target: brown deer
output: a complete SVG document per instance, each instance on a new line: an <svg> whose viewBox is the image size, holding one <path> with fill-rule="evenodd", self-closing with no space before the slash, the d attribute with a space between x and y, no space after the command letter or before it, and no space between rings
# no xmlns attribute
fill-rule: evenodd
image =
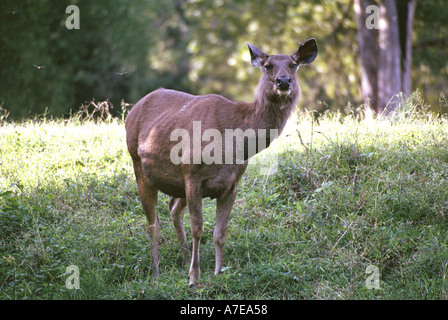
<svg viewBox="0 0 448 320"><path fill-rule="evenodd" d="M172 138L173 131L181 129L189 135L193 134L194 125L200 123L200 134L212 129L214 133L224 134L229 129L244 131L255 130L257 147L261 140L262 149L268 146L272 139L269 130L278 130L278 135L282 131L299 98L300 91L296 73L300 66L311 63L317 56L317 45L315 39L311 39L300 45L293 55L268 55L258 48L247 43L250 53L253 66L261 68L262 74L254 103L232 102L219 95L196 96L173 90L159 89L147 95L132 108L126 120L126 135L128 149L132 159L140 199L147 218L152 254L152 267L155 273L155 277L159 277L158 256L158 248L160 228L156 211L158 190L172 197L169 204L170 213L182 251L185 262L189 261L190 253L183 222L184 209L188 206L190 217L193 242L191 263L189 271L189 284L193 287L198 283L200 275L199 252L200 241L203 233L202 198L209 197L217 200L214 237L216 259L215 274L219 274L223 265L223 247L225 243L228 220L236 196L238 182L246 169L250 155L245 151L243 159L238 162L236 151L232 155L233 163L216 161L212 162L195 158L195 145L200 148L199 152L204 151L207 145L205 135L187 143L191 150L182 149L182 160L179 164L172 161L172 150L178 146L178 140ZM226 146L233 142L233 137L227 137L222 145L222 150L215 149L210 154L218 152L225 158ZM245 135L243 141L245 150L254 140ZM234 151L242 146L234 146Z"/></svg>

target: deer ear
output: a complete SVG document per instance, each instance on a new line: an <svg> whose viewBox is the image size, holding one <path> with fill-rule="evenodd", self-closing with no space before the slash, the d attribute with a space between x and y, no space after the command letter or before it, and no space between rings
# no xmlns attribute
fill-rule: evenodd
<svg viewBox="0 0 448 320"><path fill-rule="evenodd" d="M246 42L247 46L248 45L251 56L251 62L253 66L258 67L262 67L264 63L269 57L269 56L260 49L257 47L250 44Z"/></svg>
<svg viewBox="0 0 448 320"><path fill-rule="evenodd" d="M305 42L305 44L300 44L300 45L297 51L291 56L293 60L295 60L298 65L308 64L314 61L317 55L318 51L316 40L313 38Z"/></svg>

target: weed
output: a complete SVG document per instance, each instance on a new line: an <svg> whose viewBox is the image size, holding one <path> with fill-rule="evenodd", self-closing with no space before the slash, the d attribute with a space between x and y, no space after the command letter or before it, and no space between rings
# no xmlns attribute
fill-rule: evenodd
<svg viewBox="0 0 448 320"><path fill-rule="evenodd" d="M161 227L160 261L161 277L154 281L150 269L150 254L145 218L137 195L130 157L126 151L123 121L110 117L106 110L91 107L67 120L37 119L21 123L8 123L5 114L0 120L0 299L379 299L446 299L447 295L448 229L446 218L448 203L448 126L445 118L427 115L421 108L408 108L393 121L372 120L357 111L347 116L327 114L316 123L309 114L299 115L290 122L285 133L260 155L277 161L277 170L260 176L260 166L249 166L241 182L229 224L227 242L224 248L224 273L218 276L213 276L214 256L213 234L215 201L204 199L205 231L201 246L202 288L190 291L187 284L188 267L180 264L180 250L167 208L168 197L159 193L158 211ZM69 265L79 266L81 289L68 289L64 283L69 276L65 271ZM380 271L380 289L366 289L366 268L374 264ZM187 234L190 241L188 214L185 218Z"/></svg>

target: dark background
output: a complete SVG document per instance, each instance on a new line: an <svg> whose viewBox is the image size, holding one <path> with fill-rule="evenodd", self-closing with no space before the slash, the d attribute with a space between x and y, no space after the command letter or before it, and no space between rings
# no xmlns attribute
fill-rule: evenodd
<svg viewBox="0 0 448 320"><path fill-rule="evenodd" d="M149 92L159 87L173 88L195 94L218 93L231 99L251 101L260 75L259 70L251 66L245 40L272 54L279 53L292 54L300 44L313 36L318 41L319 55L313 64L299 69L299 78L303 92L299 107L311 110L343 110L363 103L357 26L353 0L320 1L314 0L206 0L193 1L165 0L71 0L0 0L0 108L10 111L10 119L28 118L45 113L55 117L66 116L92 100L98 101L109 100L114 106L113 113L120 114L122 101L132 104ZM412 45L412 67L411 74L412 92L435 112L441 113L448 112L446 93L448 81L447 49L448 41L448 1L417 0L411 37ZM80 8L80 29L67 30L65 24L67 18L66 7L73 4Z"/></svg>

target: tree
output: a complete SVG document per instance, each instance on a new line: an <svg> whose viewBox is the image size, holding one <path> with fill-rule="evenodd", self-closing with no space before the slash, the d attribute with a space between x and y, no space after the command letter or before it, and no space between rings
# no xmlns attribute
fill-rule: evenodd
<svg viewBox="0 0 448 320"><path fill-rule="evenodd" d="M46 113L58 117L69 113L71 109L75 111L83 104L93 100L101 101L107 99L117 107L111 111L120 112L120 101L135 102L147 92L160 86L160 77L157 70L148 72L149 64L148 57L154 52L159 39L165 36L166 28L155 29L147 26L160 16L160 12L167 12L167 1L137 1L131 5L128 0L98 0L94 1L84 0L72 1L80 8L80 29L68 29L65 23L68 16L66 9L69 3L64 1L38 0L0 0L0 106L10 112L10 119L18 119Z"/></svg>
<svg viewBox="0 0 448 320"><path fill-rule="evenodd" d="M120 101L134 103L147 93L159 87L176 89L196 94L219 93L231 99L249 101L257 84L259 70L251 67L245 40L270 53L293 53L301 41L314 37L318 41L319 55L312 66L302 68L298 74L302 91L299 107L307 110L352 112L349 106L356 106L369 98L371 108L377 113L382 113L389 100L398 92L410 93L411 87L418 88L425 102L433 106L435 111L443 113L448 111L446 92L448 84L448 72L446 52L448 33L448 0L419 1L413 0L228 0L166 1L88 0L59 1L45 0L0 0L0 107L11 112L10 119L18 119L44 113L57 117L78 109L82 104L92 100L101 101L107 99L116 106L112 111L120 112ZM80 12L80 29L67 29L65 23L68 16L65 8L70 4L78 5ZM411 61L411 29L413 34L412 59L412 71L410 77ZM398 105L398 101L392 100L389 107Z"/></svg>
<svg viewBox="0 0 448 320"><path fill-rule="evenodd" d="M370 108L377 114L388 115L398 107L400 102L398 95L401 91L408 96L411 91L411 80L410 76L412 49L412 31L416 0L355 0L354 4L358 29L359 52L362 70L362 88L364 100L369 100Z"/></svg>

